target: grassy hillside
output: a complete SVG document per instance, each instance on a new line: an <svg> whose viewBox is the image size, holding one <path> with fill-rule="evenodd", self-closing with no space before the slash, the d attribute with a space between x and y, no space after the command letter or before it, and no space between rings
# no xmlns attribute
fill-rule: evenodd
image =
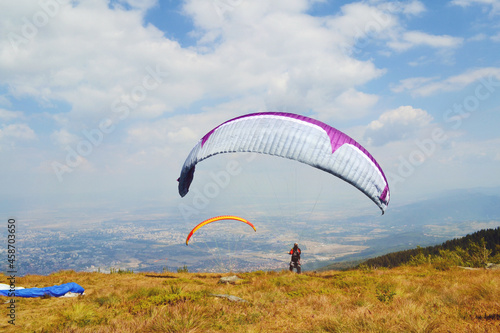
<svg viewBox="0 0 500 333"><path fill-rule="evenodd" d="M442 272L427 264L416 267L401 267L392 269L335 271L297 275L287 271L239 273L240 283L234 285L218 284L220 274L182 273L167 273L151 277L143 273L112 274L63 271L47 276L31 276L19 277L16 282L18 286L41 287L74 281L87 289L84 296L73 298L16 299L16 328L6 322L7 305L1 309L0 331L5 332L251 332L493 332L500 330L500 272L482 269L470 270L454 268ZM247 302L232 302L228 299L215 297L211 294L227 294L242 298ZM8 297L0 297L2 302L8 301Z"/></svg>

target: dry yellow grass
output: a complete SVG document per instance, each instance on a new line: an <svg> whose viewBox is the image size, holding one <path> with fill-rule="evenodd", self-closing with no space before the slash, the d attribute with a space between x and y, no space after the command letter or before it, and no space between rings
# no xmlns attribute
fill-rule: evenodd
<svg viewBox="0 0 500 333"><path fill-rule="evenodd" d="M158 277L149 277L143 273L128 274L78 273L71 271L63 271L47 276L27 276L16 279L17 285L41 287L74 281L86 289L86 296L75 298L16 299L16 327L8 324L6 315L1 315L0 330L4 332L378 332L500 332L500 271L454 269L439 271L430 266L421 266L380 270L310 273L299 275L288 272L254 272L236 274L244 280L238 285L223 285L217 283L221 275L208 273L168 273ZM210 294L229 294L245 299L246 303L236 303ZM8 312L5 305L2 313ZM4 303L8 298L0 297Z"/></svg>

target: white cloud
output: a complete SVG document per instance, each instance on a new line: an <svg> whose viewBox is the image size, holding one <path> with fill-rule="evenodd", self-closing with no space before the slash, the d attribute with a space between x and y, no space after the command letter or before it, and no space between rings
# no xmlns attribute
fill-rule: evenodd
<svg viewBox="0 0 500 333"><path fill-rule="evenodd" d="M154 108L153 114L158 115L157 105L166 104L162 112L171 110L180 105L186 105L199 92L193 74L205 65L193 57L193 52L181 49L178 44L163 37L163 33L151 25L142 27L143 13L139 11L108 7L107 1L101 0L79 2L73 6L60 6L57 12L46 25L38 28L31 38L24 38L22 16L9 15L0 25L9 26L10 33L19 35L24 41L17 45L10 43L8 38L2 39L0 49L0 69L3 73L0 83L9 85L10 92L14 97L34 97L41 103L47 103L51 101L65 101L71 105L72 110L68 117L75 117L81 121L88 116L96 118L104 112L111 113L111 104L117 99L134 93L134 89L142 87L149 68L168 74L161 77L156 88L147 90L147 98L142 101L134 114L143 112L148 118ZM26 11L28 19L35 13L43 10L37 5ZM6 12L15 12L19 4L4 5ZM151 87L156 83L151 79L146 82Z"/></svg>
<svg viewBox="0 0 500 333"><path fill-rule="evenodd" d="M144 11L156 5L156 1L118 1L140 10L126 10L119 6L110 7L106 0L93 0L60 7L47 25L40 28L27 45L20 45L16 52L6 39L2 47L0 69L5 73L0 82L9 84L11 94L20 97L33 97L48 108L52 101L64 101L70 105L72 111L60 116L73 125L72 132L91 126L105 117L112 117L115 101L126 100L138 105L130 109L129 119L153 119L205 99L227 99L264 96L267 105L272 108L292 111L313 110L322 118L344 118L346 107L359 111L360 115L376 102L377 96L361 93L357 87L383 75L385 70L377 68L371 60L361 61L349 55L362 39L368 37L384 40L396 38L403 31L397 15L418 15L426 10L421 1L402 3L353 3L342 6L340 13L334 16L313 17L305 13L312 2L304 0L282 1L238 1L224 2L225 6L218 2L195 0L186 1L183 7L184 13L193 19L200 44L190 48L182 48L177 42L167 39L162 32L150 25L143 27ZM405 42L449 48L455 39L449 37L407 33ZM146 98L134 102L134 92L141 88L148 73L148 68L157 69L163 74L157 88L146 90ZM22 35L21 22L11 15L4 17L3 25L11 31ZM37 4L22 12L29 17L42 9ZM4 4L6 12L15 12L19 7ZM345 97L354 97L356 101L350 101Z"/></svg>
<svg viewBox="0 0 500 333"><path fill-rule="evenodd" d="M393 15L386 15L382 10L365 5L348 5L339 17L319 18L304 14L311 2L303 0L287 1L228 2L229 6L221 16L213 2L188 0L183 8L192 18L200 36L217 34L218 38L215 43L184 49L176 42L165 38L162 32L152 26L143 27L143 12L134 10L125 10L117 6L109 8L106 0L79 2L73 6L61 6L46 26L40 27L27 44L18 45L17 50L5 39L0 47L2 77L0 83L9 84L11 94L16 97L35 98L42 106L51 107L53 101L64 101L70 105L72 111L60 117L81 127L70 129L74 131L94 124L104 117L113 117L113 104L118 100L128 100L137 106L130 108L130 118L154 118L181 108L187 108L194 102L207 99L266 96L266 102L273 107L321 110L330 109L341 95L382 75L384 71L375 67L371 61L361 61L348 56L338 46L356 38L347 28L353 24L365 24L367 18L379 18L380 34L398 22ZM149 69L158 69L163 75L155 88L146 90L146 98L134 103L134 96L143 86ZM4 16L3 26L22 36L22 22L14 16ZM40 7L36 5L25 11L26 15L40 11ZM6 12L13 12L18 7L3 5ZM146 3L146 7L154 6L154 1ZM207 41L211 38L200 37L200 41ZM133 1L129 5L135 8L137 3Z"/></svg>
<svg viewBox="0 0 500 333"><path fill-rule="evenodd" d="M370 145L379 146L395 141L411 139L417 137L420 132L428 128L431 124L433 117L423 110L414 108L410 106L401 106L399 108L385 112L377 120L373 121L368 125L363 138L368 141Z"/></svg>
<svg viewBox="0 0 500 333"><path fill-rule="evenodd" d="M484 7L485 8L491 8L492 12L492 14L498 14L500 11L500 1L498 0L452 0L450 4L460 6L465 8L474 5L480 5Z"/></svg>
<svg viewBox="0 0 500 333"><path fill-rule="evenodd" d="M399 85L393 88L393 91L397 92L410 91L412 95L419 96L427 96L441 92L452 91L457 91L477 81L484 80L488 83L488 90L497 89L500 85L500 68L492 67L487 68L481 68L470 70L458 75L452 76L446 79L437 82L437 77L421 78L414 78L402 80Z"/></svg>
<svg viewBox="0 0 500 333"><path fill-rule="evenodd" d="M334 17L327 23L332 27L341 31L345 31L344 34L348 37L359 39L376 36L379 34L387 33L390 29L396 27L398 24L396 13L399 9L389 6L375 7L365 3L357 2L359 3L352 3L342 6L340 15Z"/></svg>
<svg viewBox="0 0 500 333"><path fill-rule="evenodd" d="M180 142L193 142L193 145L199 138L190 126L185 123L176 122L169 119L163 119L150 124L146 123L132 127L128 131L128 136L127 141L136 145L142 146L146 145L151 146L157 146L169 144L173 145Z"/></svg>
<svg viewBox="0 0 500 333"><path fill-rule="evenodd" d="M496 0L452 0L451 3L451 4L460 6L465 7L470 6L474 4L487 4L491 5L498 4L500 3L500 1Z"/></svg>
<svg viewBox="0 0 500 333"><path fill-rule="evenodd" d="M360 54L368 44L380 41L384 41L395 39L402 30L398 15L402 14L411 15L416 15L425 10L422 4L418 0L406 5L401 3L388 3L382 2L378 4L358 2L347 4L341 7L340 13L326 20L326 25L334 31L338 31L339 37L338 44L346 54Z"/></svg>
<svg viewBox="0 0 500 333"><path fill-rule="evenodd" d="M264 106L262 101L250 99L246 98L203 108L203 112L196 114L189 114L172 116L168 118L139 123L132 126L127 130L127 136L126 141L132 145L153 147L154 146L162 147L169 145L176 147L182 146L178 150L188 151L192 148L200 138L213 128L227 120L238 116L242 114L263 111Z"/></svg>
<svg viewBox="0 0 500 333"><path fill-rule="evenodd" d="M240 114L271 109L294 112L311 112L322 118L343 118L349 109L349 117L362 116L378 101L378 96L360 91L359 87L384 74L385 70L377 68L371 60L357 60L338 45L352 45L357 36L347 29L353 22L362 26L371 14L383 15L377 33L381 36L397 23L395 15L385 15L383 10L368 6L356 8L330 17L313 17L307 14L311 1L239 1L225 2L232 6L220 14L212 1L186 1L186 9L195 24L198 44L187 48L165 37L164 33L153 26L144 24L144 11L131 2L122 6L111 5L105 0L91 0L60 7L47 24L37 28L36 33L14 47L8 37L0 40L0 85L7 88L7 97L13 100L28 100L41 106L30 111L29 122L46 116L42 135L47 136L38 144L48 144L36 165L50 165L55 160L63 165L67 159L67 147L77 151L77 144L86 138L82 134L83 129L95 129L102 119L112 118L116 129L105 137L101 145L92 147L92 154L77 157L78 166L63 176L73 179L81 171L108 174L107 168L134 176L134 165L159 165L166 162L177 173L185 155L202 135L223 121ZM42 9L35 1L0 3L0 29L23 37L23 17L30 19ZM97 178L88 177L88 172L82 172L90 188ZM128 109L128 113L115 112L117 106ZM64 104L64 110L51 108L58 103ZM12 113L2 113L12 119ZM147 2L146 7L152 6L154 2ZM354 21L348 18L355 14Z"/></svg>
<svg viewBox="0 0 500 333"><path fill-rule="evenodd" d="M26 124L11 124L9 125L3 125L0 129L0 140L8 139L23 140L32 140L36 139L36 135L34 131Z"/></svg>
<svg viewBox="0 0 500 333"><path fill-rule="evenodd" d="M454 37L446 35L433 35L419 31L409 31L404 33L403 33L401 37L397 40L389 42L389 46L398 51L405 51L411 48L419 46L426 46L434 48L456 48L462 45L464 39L459 37Z"/></svg>
<svg viewBox="0 0 500 333"><path fill-rule="evenodd" d="M417 31L411 31L404 34L403 37L404 39L414 45L426 45L431 47L440 48L453 48L461 45L463 41L463 38L454 37L446 35L431 35L423 32Z"/></svg>
<svg viewBox="0 0 500 333"><path fill-rule="evenodd" d="M43 159L54 158L64 164L67 146L73 148L84 139L83 129L95 129L102 119L113 118L116 130L104 137L103 144L93 146L92 154L77 158L79 165L67 178L79 178L82 169L82 181L90 193L104 188L96 182L112 174L121 176L107 181L110 193L123 183L123 179L136 180L135 188L144 189L144 178L151 178L151 188L158 188L158 175L177 174L187 153L202 135L225 120L244 113L271 110L308 113L333 124L338 120L345 126L357 126L367 118L379 100L386 105L393 102L390 97L377 95L385 90L384 74L397 72L390 58L381 61L388 69L378 67L379 54L383 52L389 57L397 51L412 51L421 46L426 56L414 64L432 63L433 53L453 52L464 43L462 38L441 34L430 25L419 31L408 31L408 26L421 26L422 22L409 21L427 11L422 1L366 1L341 4L339 11L326 16L308 14L313 1L301 0L210 1L185 0L183 9L188 21L192 20L194 44L186 47L166 37L178 32L164 32L147 23L146 11L156 5L156 0L86 0L60 6L48 21L27 37L23 35L24 17L29 21L43 9L38 1L21 0L0 2L0 30L7 33L0 43L0 84L3 88L0 103L3 107L22 109L17 104L28 99L31 110L25 114L0 109L0 119L27 123L1 127L2 143L26 139L30 150L39 151L36 163L27 163L19 157L19 165L46 165L52 174L51 162ZM375 151L388 155L385 144L405 150L435 125L426 111L407 106L386 112L364 129L355 133L355 138L365 138ZM457 89L487 76L475 70L443 79L436 73L423 72L392 87L393 92L411 91L420 96ZM9 39L9 33L15 33L26 40L17 45ZM390 77L401 77L415 70L410 68ZM15 154L34 156L22 147ZM116 112L117 105L128 110L127 114ZM399 66L401 58L396 53L394 64ZM69 189L74 191L67 181L63 185ZM410 60L419 57L409 52ZM39 137L36 146L29 142ZM173 188L165 191L175 192L175 176Z"/></svg>
<svg viewBox="0 0 500 333"><path fill-rule="evenodd" d="M73 144L78 141L79 137L78 136L71 133L66 129L61 129L53 132L50 136L50 138L54 144L62 148L64 148Z"/></svg>
<svg viewBox="0 0 500 333"><path fill-rule="evenodd" d="M239 23L258 22L269 13L280 12L286 14L294 14L304 12L310 5L310 1L304 0L286 0L266 1L258 0L250 2L242 0L227 1L186 0L182 8L186 14L193 18L195 25L200 28L207 31L215 30L219 28L226 29L231 25Z"/></svg>
<svg viewBox="0 0 500 333"><path fill-rule="evenodd" d="M127 130L127 136L126 140L131 146L140 149L144 147L152 148L169 146L175 150L179 149L180 152L183 149L189 151L203 135L213 127L217 126L222 121L218 122L213 115L204 113L193 115L182 115L154 121L141 123L134 125Z"/></svg>
<svg viewBox="0 0 500 333"><path fill-rule="evenodd" d="M426 11L426 9L423 3L419 1L415 0L414 1L410 1L412 2L402 4L403 6L403 13L408 14L414 15L418 15Z"/></svg>
<svg viewBox="0 0 500 333"><path fill-rule="evenodd" d="M318 117L326 121L329 119L337 120L338 119L358 119L367 115L380 98L376 95L364 93L351 88L339 95L335 100L332 106L322 109L318 109Z"/></svg>
<svg viewBox="0 0 500 333"><path fill-rule="evenodd" d="M220 79L211 80L209 89L215 89L219 92L224 91L228 94L242 92L265 93L268 106L273 109L300 110L312 109L319 112L323 109L332 107L339 96L357 85L363 84L385 72L374 67L370 61L361 61L348 57L339 46L354 38L350 29L346 28L353 24L365 23L370 7L356 8L347 8L339 17L314 18L303 13L307 6L307 1L281 2L255 1L251 3L245 2L227 11L223 17L218 16L214 8L202 1L188 1L184 9L194 18L195 25L200 28L201 40L206 43L213 40L213 36L218 36L218 44L205 56L215 64L220 64L219 75ZM352 15L358 16L351 20Z"/></svg>
<svg viewBox="0 0 500 333"><path fill-rule="evenodd" d="M417 88L419 88L428 83L434 81L438 79L438 77L416 77L414 78L410 78L401 80L399 84L391 87L391 91L398 93L406 91L412 91Z"/></svg>
<svg viewBox="0 0 500 333"><path fill-rule="evenodd" d="M179 114L163 119L151 120L133 124L127 131L125 141L127 145L126 151L121 154L125 155L118 158L127 160L126 164L133 164L142 163L149 166L160 165L163 171L168 166L170 172L177 174L187 155L201 137L213 128L227 120L243 114L268 110L261 99L253 97L232 100L224 103L203 107L202 112L195 114Z"/></svg>
<svg viewBox="0 0 500 333"><path fill-rule="evenodd" d="M348 110L348 112L354 112L356 115L356 109L360 109L362 110L367 109L371 107L378 101L378 95L367 94L353 89L349 89L341 94L336 98L336 102L343 108ZM355 117L361 117L358 113Z"/></svg>
<svg viewBox="0 0 500 333"><path fill-rule="evenodd" d="M23 117L23 113L19 111L11 111L0 108L0 119L6 121L18 118L22 118Z"/></svg>
<svg viewBox="0 0 500 333"><path fill-rule="evenodd" d="M463 44L463 38L446 35L436 35L420 31L407 31L401 21L402 16L407 19L412 16L418 16L427 10L421 1L413 1L408 3L395 3L391 2L369 3L358 2L345 5L341 8L342 15L337 16L332 22L328 22L329 26L336 28L342 32L341 44L347 53L357 54L362 52L365 45L376 44L382 42L386 44L387 50L380 49L381 54L390 55L393 51L402 52L421 46L430 47L437 50L437 55L446 62L450 59L454 50Z"/></svg>

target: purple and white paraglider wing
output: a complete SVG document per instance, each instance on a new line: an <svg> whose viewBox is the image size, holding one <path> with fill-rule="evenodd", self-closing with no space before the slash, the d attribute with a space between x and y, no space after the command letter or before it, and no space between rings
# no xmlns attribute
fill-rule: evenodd
<svg viewBox="0 0 500 333"><path fill-rule="evenodd" d="M283 157L299 161L332 174L348 182L360 190L367 196L376 203L383 214L389 202L390 194L387 180L380 166L367 150L350 137L334 128L315 119L295 114L274 112L248 114L226 121L209 132L195 145L183 165L178 185L179 193L182 197L188 193L190 185L193 179L195 167L198 162L216 154L236 152L253 152Z"/></svg>

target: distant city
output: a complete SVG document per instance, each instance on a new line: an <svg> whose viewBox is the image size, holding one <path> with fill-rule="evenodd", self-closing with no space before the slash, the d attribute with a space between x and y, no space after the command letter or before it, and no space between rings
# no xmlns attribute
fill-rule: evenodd
<svg viewBox="0 0 500 333"><path fill-rule="evenodd" d="M19 276L29 274L39 274L46 275L60 270L93 271L130 270L136 272L154 272L175 271L181 267L192 272L228 272L287 269L289 261L288 252L294 242L298 241L303 253L303 269L314 269L334 262L372 257L390 252L436 244L483 229L499 227L500 223L500 201L498 195L465 193L452 196L446 196L402 207L395 207L383 216L359 216L344 219L296 222L270 217L254 222L257 232L244 223L234 221L213 223L202 228L191 239L189 246L185 245L186 236L194 225L187 225L178 219L154 216L144 217L111 218L83 223L36 223L32 220L25 224L22 219L16 220L16 263ZM0 258L5 258L3 267L7 266L7 250L4 245L0 250ZM6 241L7 235L3 230L1 237ZM467 202L468 206L460 203Z"/></svg>

